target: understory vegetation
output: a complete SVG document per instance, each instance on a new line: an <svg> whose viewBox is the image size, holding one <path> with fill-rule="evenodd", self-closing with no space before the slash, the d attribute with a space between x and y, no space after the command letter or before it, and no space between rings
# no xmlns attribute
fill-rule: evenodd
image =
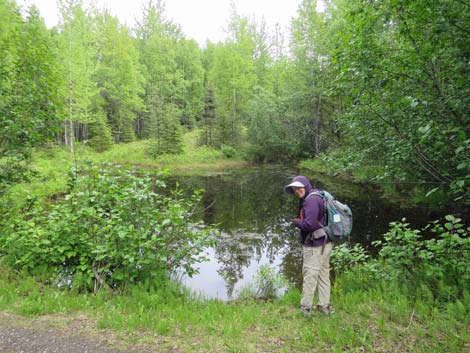
<svg viewBox="0 0 470 353"><path fill-rule="evenodd" d="M160 350L180 349L186 352L309 352L313 349L322 352L464 352L470 348L470 285L470 229L464 227L458 219L449 216L445 224L435 224L431 231L436 233L436 239L423 240L420 230L410 229L406 223L395 223L381 242L379 256L372 260L358 244L351 248L346 244L336 247L332 260L336 273L333 289L334 303L337 313L331 316L316 315L306 320L298 309L300 294L298 289L290 287L280 298L258 297L267 287L278 289L286 283L268 267L261 269L254 282L235 300L228 302L206 299L193 295L183 287L163 276L154 276L138 283L125 285L117 292L101 290L94 294L48 286L23 272L12 271L2 266L0 273L0 311L7 312L20 323L23 316L32 322L41 316L47 315L49 324L64 330L73 325L74 320L80 320L82 335L98 329L105 336L113 333L113 345L118 348L132 347L142 349L158 346Z"/></svg>
<svg viewBox="0 0 470 353"><path fill-rule="evenodd" d="M168 174L184 174L197 173L203 170L219 170L230 167L244 166L248 165L240 153L227 156L220 150L204 146L197 146L197 132L184 134L184 145L182 153L177 155L171 154L164 154L154 159L147 151L149 141L145 140L115 145L106 152L99 153L86 145L77 145L72 155L64 146L51 146L37 148L31 151L31 161L27 178L22 182L17 182L7 188L0 189L0 196L4 196L3 202L8 199L8 207L14 207L24 204L27 199L33 195L39 198L55 198L57 194L62 194L66 191L69 172L73 168L77 169L88 163L99 165L108 163L142 169L158 169L163 171L163 175Z"/></svg>
<svg viewBox="0 0 470 353"><path fill-rule="evenodd" d="M67 181L67 191L51 203L31 197L19 212L14 208L1 210L5 216L0 223L3 235L0 239L0 249L3 261L9 267L42 277L47 274L46 283L64 285L71 288L97 291L103 286L112 290L130 284L148 280L160 272L168 273L180 269L191 275L195 261L205 248L215 244L210 229L199 223L191 222L192 210L200 199L200 193L196 192L189 198L183 199L177 190L167 191L160 171L154 172L152 176L146 171L135 171L126 167L109 165L97 166L93 164L71 171Z"/></svg>

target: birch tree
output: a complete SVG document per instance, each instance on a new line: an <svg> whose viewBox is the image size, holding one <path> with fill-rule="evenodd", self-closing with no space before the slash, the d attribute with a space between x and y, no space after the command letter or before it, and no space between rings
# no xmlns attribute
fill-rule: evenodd
<svg viewBox="0 0 470 353"><path fill-rule="evenodd" d="M99 100L101 108L106 114L107 122L111 129L112 135L115 143L134 141L133 124L136 118L136 113L144 108L142 99L144 79L141 73L138 52L130 36L130 30L125 26L120 24L118 20L106 11L95 13L96 31L95 35L97 46L97 68L94 76L99 92Z"/></svg>
<svg viewBox="0 0 470 353"><path fill-rule="evenodd" d="M97 89L92 77L95 71L96 65L94 48L92 41L93 36L92 29L92 23L90 18L83 9L83 4L82 0L58 0L59 8L61 17L59 27L60 34L58 46L62 56L61 58L64 76L66 83L63 93L65 119L64 126L64 143L69 146L71 152L74 152L74 145L76 138L76 132L82 124L86 124L94 121L91 105L93 98L97 93Z"/></svg>

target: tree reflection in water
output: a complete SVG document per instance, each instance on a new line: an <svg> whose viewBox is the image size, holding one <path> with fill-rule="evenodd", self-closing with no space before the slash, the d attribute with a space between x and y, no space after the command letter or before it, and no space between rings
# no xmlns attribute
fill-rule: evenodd
<svg viewBox="0 0 470 353"><path fill-rule="evenodd" d="M256 167L203 176L185 176L175 177L171 182L178 185L189 193L196 189L204 189L203 198L199 209L196 213L207 224L214 224L221 231L219 242L215 249L210 249L210 263L201 264L199 275L185 281L191 289L200 290L202 295L222 299L229 299L236 295L236 290L250 282L257 268L266 263L275 266L291 283L300 288L301 284L301 246L297 243L296 231L291 225L289 220L298 214L298 200L286 194L283 189L290 179L300 173L277 166ZM305 173L316 187L325 188L339 199L350 205L354 216L354 225L351 240L369 247L372 240L379 238L386 232L391 221L399 220L405 216L412 221L412 225L421 226L429 219L429 210L417 208L406 210L383 199L373 188L338 180L313 177Z"/></svg>

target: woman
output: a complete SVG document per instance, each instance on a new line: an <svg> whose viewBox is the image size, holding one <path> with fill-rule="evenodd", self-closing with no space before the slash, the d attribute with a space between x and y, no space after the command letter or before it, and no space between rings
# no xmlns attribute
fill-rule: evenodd
<svg viewBox="0 0 470 353"><path fill-rule="evenodd" d="M330 281L330 257L333 246L323 228L324 224L326 223L323 199L312 188L310 181L305 176L295 176L289 185L285 186L286 192L299 198L300 202L300 213L299 218L294 218L292 221L295 226L300 229L300 239L303 246L303 264L302 269L303 281L301 303L301 310L305 316L309 316L312 311L313 300L316 289L318 292L318 302L317 309L321 312L327 314L335 313L330 303L331 282Z"/></svg>

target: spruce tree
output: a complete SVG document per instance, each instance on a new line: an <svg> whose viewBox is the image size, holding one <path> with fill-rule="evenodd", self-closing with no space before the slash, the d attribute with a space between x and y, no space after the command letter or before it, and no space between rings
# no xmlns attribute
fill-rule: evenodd
<svg viewBox="0 0 470 353"><path fill-rule="evenodd" d="M213 147L215 144L215 137L216 111L216 105L213 88L212 87L208 87L205 92L204 106L204 110L202 116L201 122L202 132L200 138L200 144Z"/></svg>
<svg viewBox="0 0 470 353"><path fill-rule="evenodd" d="M112 147L113 143L112 135L109 127L106 123L106 118L104 114L97 116L95 122L91 123L89 126L91 138L89 144L92 148L98 152L102 152L108 150Z"/></svg>

